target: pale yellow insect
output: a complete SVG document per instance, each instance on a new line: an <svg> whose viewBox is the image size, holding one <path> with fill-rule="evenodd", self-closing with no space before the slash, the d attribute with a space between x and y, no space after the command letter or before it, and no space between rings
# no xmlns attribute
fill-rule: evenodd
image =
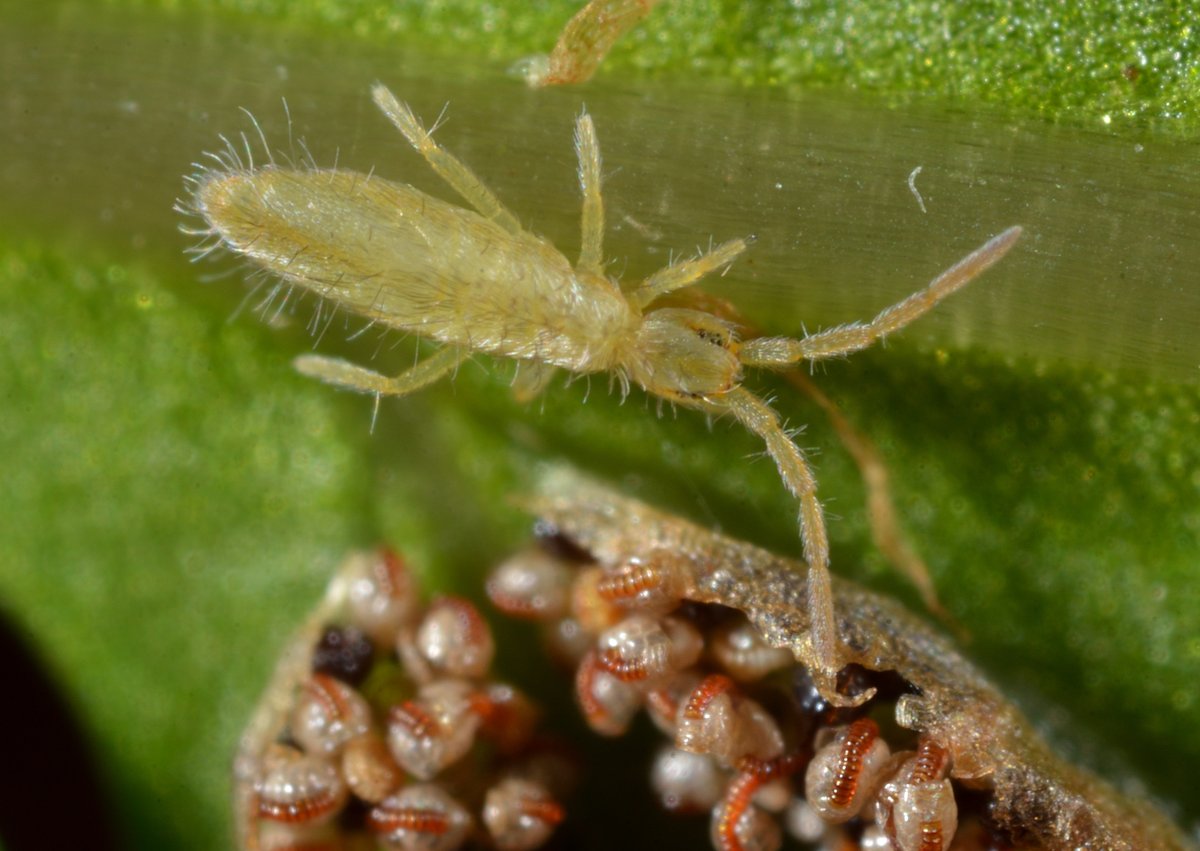
<svg viewBox="0 0 1200 851"><path fill-rule="evenodd" d="M826 698L842 704L851 700L836 693L836 675L849 656L838 642L830 583L827 532L812 470L770 406L741 385L744 366L784 370L798 363L841 356L864 348L913 321L999 260L1021 235L1019 226L1005 230L915 293L866 323L840 326L799 338L769 337L739 340L732 323L700 310L654 306L657 300L725 267L746 250L752 238L728 241L697 257L673 264L640 281L625 284L605 274L602 252L604 225L599 151L592 119L585 113L577 119L575 139L583 198L581 254L574 267L551 243L527 231L468 167L435 143L410 109L379 83L371 90L376 104L438 173L475 211L449 204L402 184L340 170L300 169L244 164L232 147L192 178L190 208L208 223L199 233L211 240L200 253L223 247L283 279L285 286L305 289L373 323L414 333L445 345L401 375L389 377L339 359L310 355L296 359L298 371L338 386L379 396L408 394L450 373L475 351L522 361L517 393L528 399L543 390L557 367L579 374L609 373L626 393L633 383L656 397L717 416L731 415L763 440L788 490L799 500L801 536L811 578L807 586L814 678Z"/></svg>

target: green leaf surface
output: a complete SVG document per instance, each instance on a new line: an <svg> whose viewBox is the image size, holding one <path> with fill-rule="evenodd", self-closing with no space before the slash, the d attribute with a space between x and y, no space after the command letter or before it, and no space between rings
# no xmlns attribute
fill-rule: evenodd
<svg viewBox="0 0 1200 851"><path fill-rule="evenodd" d="M1067 5L999 0L948 3L926 0L896 4L854 0L742 2L738 0L666 0L614 49L608 65L616 73L633 69L649 73L698 76L756 86L831 86L872 91L892 99L927 97L966 104L980 101L1091 126L1133 128L1150 122L1178 133L1195 131L1200 93L1200 32L1192 6L1184 0L1084 0ZM144 0L142 6L178 9L212 9L353 35L375 43L420 43L453 56L467 53L510 62L551 49L565 21L584 5L576 0L536 3L480 3L470 0L382 3L375 0L315 0L299 3L277 0Z"/></svg>
<svg viewBox="0 0 1200 851"><path fill-rule="evenodd" d="M542 461L567 460L637 494L786 553L798 553L794 508L756 442L729 424L610 395L603 380L555 386L530 407L510 400L510 366L469 363L453 383L383 406L373 435L370 402L300 379L289 360L312 347L301 310L281 329L233 312L243 293L235 282L195 283L210 267L185 265L170 205L189 161L239 126L236 104L272 110L282 94L322 162L342 143L355 168L408 156L368 105L365 83L375 77L403 79L427 113L454 99L446 141L483 172L521 217L572 255L578 235L568 128L582 98L595 113L607 161L613 270L642 275L706 237L758 232L756 251L713 287L774 331L864 317L922 283L999 227L1021 221L1029 236L1002 268L888 347L829 365L815 378L886 457L900 514L952 614L972 632L970 650L1063 748L1121 782L1139 776L1188 823L1200 816L1192 768L1200 757L1200 602L1195 580L1200 541L1200 398L1196 384L1196 149L1145 135L1145 153L1111 137L1008 126L1006 118L898 112L882 130L845 101L751 99L680 79L686 71L807 81L778 46L802 38L787 16L685 3L666 4L611 57L616 88L533 94L500 73L508 59L548 48L572 3L521 16L497 6L287 4L308 32L259 11L225 18L150 11L91 16L69 3L9 30L3 79L10 87L0 197L0 612L20 628L56 678L91 739L128 847L213 849L229 845L229 763L236 739L281 644L318 595L345 548L389 539L437 586L478 592L481 573L523 540L528 523L509 503ZM860 476L821 412L785 384L752 376L813 448L839 571L916 602L870 543ZM1191 54L1135 81L1135 91L1162 91L1133 105L1097 71L1072 93L1047 70L1012 80L1021 108L1095 117L1103 110L1159 114L1169 87L1185 123L1195 117ZM488 34L462 48L495 61L445 67L399 47L435 34ZM1155 27L1130 28L1133 6L1079 6L1162 58L1174 43ZM380 346L333 329L319 347L367 362ZM930 213L922 218L903 178L921 161ZM956 98L972 99L987 81L942 68ZM869 76L887 93L913 86L899 63ZM503 664L542 694L552 690L525 656ZM854 55L904 55L893 27ZM377 365L399 370L413 349L388 337ZM677 81L633 83L629 66L675 69ZM414 157L400 163L421 187L439 191ZM822 83L867 85L863 78L811 71ZM953 32L977 32L980 56L996 39L964 21ZM915 4L905 31L932 31ZM277 118L263 118L272 140L287 138ZM860 12L854 35L883 27ZM804 9L810 25L835 11ZM712 43L695 43L703 17Z"/></svg>

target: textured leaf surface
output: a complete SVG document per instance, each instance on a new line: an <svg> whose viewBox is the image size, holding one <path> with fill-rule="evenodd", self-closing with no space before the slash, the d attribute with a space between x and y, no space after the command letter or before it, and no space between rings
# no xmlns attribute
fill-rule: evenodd
<svg viewBox="0 0 1200 851"><path fill-rule="evenodd" d="M924 0L897 4L854 0L822 0L747 2L740 0L666 0L615 48L607 65L613 69L703 76L751 85L837 86L875 91L889 98L930 97L964 103L983 101L1096 127L1130 127L1150 121L1176 132L1192 132L1197 126L1197 105L1200 100L1200 36L1190 4L1176 0L1086 0L1069 5L991 0L952 3ZM217 4L180 0L144 0L143 5L210 9L215 5L231 12L352 33L369 42L417 40L453 55L465 50L509 63L531 54L548 52L564 23L584 4L573 0L539 3L478 3L473 0L441 0L419 3L381 3L374 0L316 0L302 4L276 0L221 0Z"/></svg>
<svg viewBox="0 0 1200 851"><path fill-rule="evenodd" d="M2 70L16 85L9 115L46 116L70 130L49 135L38 171L5 171L4 185L38 186L0 203L0 457L0 607L50 668L91 738L129 847L212 849L228 844L228 763L236 736L280 646L346 548L386 538L408 553L434 586L476 589L480 573L522 539L527 522L507 504L541 460L569 460L637 494L782 551L798 552L793 508L755 442L729 425L667 410L662 418L637 393L621 404L598 382L555 387L527 409L509 400L507 370L469 364L453 384L383 407L375 435L369 434L370 404L295 377L288 361L312 345L300 328L273 330L248 317L227 321L241 294L232 282L202 293L191 269L170 261L181 242L163 222L186 158L139 189L135 169L153 158L168 129L144 122L118 159L102 142L140 109L176 118L166 94L147 95L128 80L105 80L99 96L85 81L106 72L60 59L70 91L13 64ZM1192 769L1200 753L1200 604L1195 579L1200 540L1200 407L1194 382L1103 370L1103 354L1072 359L1001 358L977 348L929 348L909 339L827 368L817 379L888 459L901 515L951 610L973 635L971 650L1068 750L1120 779L1130 767L1155 791L1178 802L1185 821L1200 816ZM431 5L418 28L409 7L288 4L341 53L347 27L372 38L489 33L472 47L504 60L548 47L569 5L521 18L494 6ZM764 55L744 45L803 38L795 33L761 34L767 20L756 13L682 3L666 6L613 57L612 69L677 67L694 59L708 71L762 80ZM913 600L870 544L857 472L819 411L788 387L755 379L750 386L769 388L815 455L840 571ZM1033 109L1076 110L1086 123L1108 108L1095 86L1029 85L1014 79ZM99 38L104 25L65 4L56 26L32 41L46 52ZM122 177L130 194L111 187L63 199L60 188L85 172ZM1134 82L1136 92L1189 73L1189 57ZM541 693L537 659L521 656L507 666ZM496 168L502 179L545 192L535 173ZM893 92L909 79L899 63L872 84ZM261 9L224 22L229 32L261 25ZM1147 23L1146 45L1158 57L1172 42ZM1099 320L1119 346L1123 316L1105 312ZM555 220L534 193L512 206ZM869 84L868 78L811 71L823 82ZM656 156L665 183L688 178ZM1131 107L1140 116L1166 109L1150 98ZM399 368L412 354L403 347L380 362ZM246 66L202 72L213 90L226 73ZM1171 256L1153 254L1145 262L1168 273ZM695 28L708 26L714 44L695 43ZM1190 88L1172 87L1188 117ZM1168 224L1194 233L1194 220L1175 216ZM900 254L883 227L884 257ZM1155 304L1169 320L1188 308ZM344 127L320 131L332 147ZM373 343L344 351L369 359ZM1125 77L1103 90L1119 100ZM780 79L800 79L781 58ZM571 234L575 219L547 226ZM875 26L860 15L856 37ZM86 112L85 131L66 124ZM706 52L698 59L655 51ZM636 790L640 769L621 785ZM834 14L813 8L810 22Z"/></svg>

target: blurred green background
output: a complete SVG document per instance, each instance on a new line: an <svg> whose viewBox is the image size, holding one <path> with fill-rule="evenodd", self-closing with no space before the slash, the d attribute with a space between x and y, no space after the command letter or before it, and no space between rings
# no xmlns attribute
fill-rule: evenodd
<svg viewBox="0 0 1200 851"><path fill-rule="evenodd" d="M1185 826L1200 816L1193 766L1200 757L1200 450L1194 437L1200 424L1200 192L1195 31L1183 3L1082 3L1069 13L1040 5L666 2L619 45L594 82L578 89L532 92L506 71L519 57L549 49L575 3L23 3L0 0L0 459L0 612L65 697L97 766L119 847L216 849L230 845L228 768L235 741L277 652L347 548L390 540L437 586L478 593L478 577L525 538L529 522L507 504L543 461L568 460L634 493L789 554L799 552L793 505L753 440L729 424L657 409L637 392L621 404L602 382L558 384L528 407L510 401L511 365L473 362L451 383L383 407L372 435L370 402L300 379L288 363L315 345L305 326L312 305L260 322L231 261L189 266L172 204L193 161L252 127L238 107L251 110L277 148L301 136L318 159L446 193L369 102L367 85L381 79L429 121L450 105L439 139L474 167L526 224L574 256L579 242L571 121L586 102L605 154L609 271L639 277L709 241L756 233L754 250L708 288L777 334L872 316L1011 223L1024 224L1027 236L999 268L885 347L822 367L813 377L885 455L904 527L933 570L944 602L974 637L968 649L1064 750L1123 785L1160 796ZM803 433L822 485L838 571L915 602L870 543L859 474L820 411L781 381L750 376ZM357 326L333 325L315 347L397 370L413 356L413 341L348 337ZM523 630L505 631L503 671L540 694L553 694ZM19 744L35 757L68 733L46 724Z"/></svg>

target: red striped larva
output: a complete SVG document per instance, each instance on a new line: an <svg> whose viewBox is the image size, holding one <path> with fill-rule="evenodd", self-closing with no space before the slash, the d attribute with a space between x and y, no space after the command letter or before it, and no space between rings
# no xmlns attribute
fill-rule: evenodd
<svg viewBox="0 0 1200 851"><path fill-rule="evenodd" d="M377 105L439 175L475 209L470 210L435 199L407 185L339 170L283 169L273 161L255 169L231 145L189 179L190 198L176 206L203 219L195 254L204 256L220 248L245 259L281 279L267 300L299 290L331 303L330 318L339 311L442 344L438 350L400 376L389 377L345 361L318 355L298 357L296 367L305 375L378 398L410 394L450 374L475 352L521 361L517 393L528 399L543 391L559 368L577 375L608 373L624 394L635 384L656 398L715 417L728 416L761 439L788 491L798 500L800 532L808 575L809 638L803 658L823 696L836 706L863 702L871 695L840 695L835 676L854 656L838 636L830 574L828 536L813 470L771 406L742 384L746 367L785 371L800 363L836 358L866 348L911 323L994 264L1014 245L1022 230L1015 226L996 236L915 293L865 322L837 326L799 338L761 337L741 340L736 325L710 312L664 305L661 298L691 288L707 275L727 268L753 243L753 237L729 240L694 258L677 261L633 285L607 275L603 258L604 219L599 148L591 116L582 113L575 127L582 201L582 249L575 265L547 241L523 229L518 220L467 166L437 144L409 107L378 83L371 92Z"/></svg>
<svg viewBox="0 0 1200 851"><path fill-rule="evenodd" d="M642 703L640 694L632 687L606 671L600 665L595 651L589 651L579 665L575 677L576 697L585 720L594 731L607 736L621 735L627 730Z"/></svg>
<svg viewBox="0 0 1200 851"><path fill-rule="evenodd" d="M769 817L753 804L754 798L765 785L777 779L789 776L801 765L796 754L767 760L745 757L739 761L738 772L727 788L723 799L713 810L711 834L714 847L719 851L775 851L782 843L782 831L777 820Z"/></svg>
<svg viewBox="0 0 1200 851"><path fill-rule="evenodd" d="M655 557L646 559L636 558L627 561L615 568L605 571L597 584L597 592L602 598L622 607L642 610L669 611L677 606L687 591L686 572L678 560L665 553L658 553Z"/></svg>
<svg viewBox="0 0 1200 851"><path fill-rule="evenodd" d="M404 787L370 810L367 825L390 847L413 851L447 851L458 848L466 837L471 825L471 817L464 807L437 785L418 784Z"/></svg>
<svg viewBox="0 0 1200 851"><path fill-rule="evenodd" d="M347 583L347 607L351 621L380 645L390 645L401 627L408 623L415 613L420 600L415 579L400 556L389 548L381 547L375 550L355 553L348 557L344 575Z"/></svg>
<svg viewBox="0 0 1200 851"><path fill-rule="evenodd" d="M415 633L414 640L415 647L436 674L454 677L474 678L483 675L490 666L495 650L491 629L472 602L460 597L444 596L433 601Z"/></svg>
<svg viewBox="0 0 1200 851"><path fill-rule="evenodd" d="M751 804L751 799L761 783L751 775L739 775L730 785L722 802L715 807L710 834L714 848L718 851L776 851L782 844L782 832L778 821Z"/></svg>
<svg viewBox="0 0 1200 851"><path fill-rule="evenodd" d="M876 821L898 851L946 851L955 835L958 821L957 808L951 783L945 776L949 766L949 753L926 735L919 742L917 753L905 761L880 791L876 803Z"/></svg>
<svg viewBox="0 0 1200 851"><path fill-rule="evenodd" d="M294 749L281 746L276 748L264 758L262 774L254 785L258 819L307 828L327 823L341 810L347 799L347 789L338 772L332 764L318 757L305 755Z"/></svg>
<svg viewBox="0 0 1200 851"><path fill-rule="evenodd" d="M747 758L770 761L783 753L783 737L775 720L755 701L741 694L727 676L715 674L705 677L679 708L675 740L676 747L694 753L708 754L725 766L735 765Z"/></svg>
<svg viewBox="0 0 1200 851"><path fill-rule="evenodd" d="M833 736L827 744L820 744L807 770L805 779L806 795L809 802L825 820L831 823L839 823L854 817L872 797L891 753L887 745L880 737L878 724L870 718L860 718L849 725L832 731L823 730L818 735L823 740Z"/></svg>
<svg viewBox="0 0 1200 851"><path fill-rule="evenodd" d="M666 683L646 692L644 697L647 713L657 728L671 739L675 739L681 706L695 691L704 677L694 668L677 674Z"/></svg>
<svg viewBox="0 0 1200 851"><path fill-rule="evenodd" d="M368 730L370 726L371 712L367 703L351 686L325 674L315 674L301 688L290 721L292 736L307 753L330 756L339 752L346 743Z"/></svg>
<svg viewBox="0 0 1200 851"><path fill-rule="evenodd" d="M682 619L669 617L660 620L636 613L600 635L597 644L597 663L606 671L622 681L635 684L642 689L648 689L696 662L703 649L703 640L696 628Z"/></svg>
<svg viewBox="0 0 1200 851"><path fill-rule="evenodd" d="M502 851L528 851L543 844L566 815L563 808L540 783L516 777L507 777L487 791L481 817L495 846Z"/></svg>
<svg viewBox="0 0 1200 851"><path fill-rule="evenodd" d="M549 620L562 617L568 609L574 571L560 559L541 547L534 547L508 559L491 571L486 584L486 591L493 604L504 613L511 616L539 620Z"/></svg>
<svg viewBox="0 0 1200 851"><path fill-rule="evenodd" d="M572 587L570 608L572 616L583 630L589 633L598 633L620 622L626 616L626 612L610 600L600 591L605 579L605 572L599 567L589 567L580 571Z"/></svg>
<svg viewBox="0 0 1200 851"><path fill-rule="evenodd" d="M735 687L731 678L721 674L711 674L698 683L692 691L679 706L675 729L675 745L682 750L694 753L709 753L721 740L728 740L730 730L736 722L736 714L730 693Z"/></svg>
<svg viewBox="0 0 1200 851"><path fill-rule="evenodd" d="M410 773L423 780L427 780L464 756L471 747L482 720L476 710L475 690L468 682L455 680L439 680L422 687L418 696L393 707L388 715L387 730L388 744L397 762Z"/></svg>

